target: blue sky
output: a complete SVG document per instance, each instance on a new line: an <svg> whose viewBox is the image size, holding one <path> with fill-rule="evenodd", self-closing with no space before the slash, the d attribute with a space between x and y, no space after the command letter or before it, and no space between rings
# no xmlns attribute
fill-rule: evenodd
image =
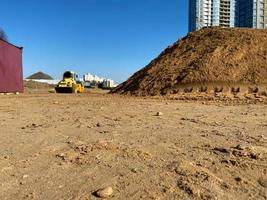
<svg viewBox="0 0 267 200"><path fill-rule="evenodd" d="M188 20L188 0L0 0L1 4L0 9L0 26L7 34L10 42L18 46L24 46L23 60L24 70L24 77L38 71L42 71L51 75L56 79L60 79L64 70L75 70L80 76L88 72L113 79L117 82L121 82L127 79L132 74L146 65L166 47L187 34Z"/></svg>

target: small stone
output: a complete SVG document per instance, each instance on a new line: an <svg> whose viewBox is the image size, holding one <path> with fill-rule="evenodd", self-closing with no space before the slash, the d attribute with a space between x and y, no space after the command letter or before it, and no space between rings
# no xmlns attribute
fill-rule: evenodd
<svg viewBox="0 0 267 200"><path fill-rule="evenodd" d="M261 177L258 181L258 182L262 187L267 188L267 177L265 178Z"/></svg>
<svg viewBox="0 0 267 200"><path fill-rule="evenodd" d="M99 123L97 123L96 126L99 127L102 125Z"/></svg>
<svg viewBox="0 0 267 200"><path fill-rule="evenodd" d="M245 150L245 147L243 145L239 144L235 147L235 149L240 150Z"/></svg>
<svg viewBox="0 0 267 200"><path fill-rule="evenodd" d="M134 168L130 170L134 173L137 173L138 172L137 168Z"/></svg>
<svg viewBox="0 0 267 200"><path fill-rule="evenodd" d="M19 184L21 185L25 185L26 183L26 181L20 181Z"/></svg>
<svg viewBox="0 0 267 200"><path fill-rule="evenodd" d="M33 122L31 126L34 128L38 127L38 125L34 123Z"/></svg>
<svg viewBox="0 0 267 200"><path fill-rule="evenodd" d="M29 177L28 175L23 175L23 177L21 178L25 179Z"/></svg>
<svg viewBox="0 0 267 200"><path fill-rule="evenodd" d="M265 140L267 140L267 136L266 138L263 134L262 136L261 134L260 139Z"/></svg>
<svg viewBox="0 0 267 200"><path fill-rule="evenodd" d="M250 155L251 158L257 160L264 158L263 157L261 153L259 153L251 152Z"/></svg>
<svg viewBox="0 0 267 200"><path fill-rule="evenodd" d="M108 186L110 187L107 187L100 189L96 191L96 195L101 198L106 198L110 197L113 193L113 191L112 187Z"/></svg>
<svg viewBox="0 0 267 200"><path fill-rule="evenodd" d="M241 182L242 180L242 178L238 176L239 177L237 177L234 179L238 182Z"/></svg>
<svg viewBox="0 0 267 200"><path fill-rule="evenodd" d="M99 131L99 133L104 134L105 134L110 132L107 130L102 130L104 131Z"/></svg>
<svg viewBox="0 0 267 200"><path fill-rule="evenodd" d="M162 112L158 112L157 111L156 116L162 116L164 114Z"/></svg>
<svg viewBox="0 0 267 200"><path fill-rule="evenodd" d="M63 153L58 153L60 154L56 154L56 157L61 159L64 160L65 160L65 154Z"/></svg>

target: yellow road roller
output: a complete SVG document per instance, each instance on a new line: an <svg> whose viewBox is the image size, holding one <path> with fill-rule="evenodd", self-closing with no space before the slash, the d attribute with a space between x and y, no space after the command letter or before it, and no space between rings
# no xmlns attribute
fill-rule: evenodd
<svg viewBox="0 0 267 200"><path fill-rule="evenodd" d="M78 80L78 76L75 72L69 71L65 71L63 75L63 79L56 85L55 89L57 93L80 93L84 92L84 85Z"/></svg>

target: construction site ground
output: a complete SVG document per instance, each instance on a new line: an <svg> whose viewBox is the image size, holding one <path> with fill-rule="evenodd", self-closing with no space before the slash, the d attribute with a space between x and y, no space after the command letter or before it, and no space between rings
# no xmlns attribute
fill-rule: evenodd
<svg viewBox="0 0 267 200"><path fill-rule="evenodd" d="M198 199L241 200L248 199L267 200L267 104L263 102L224 101L181 99L133 97L104 94L106 92L90 92L83 94L56 94L51 92L37 92L37 85L33 92L17 95L0 95L0 199L45 199L84 200L99 199L93 195L96 190L108 186L113 187L113 194L109 199L123 200L130 199L153 199L157 200Z"/></svg>

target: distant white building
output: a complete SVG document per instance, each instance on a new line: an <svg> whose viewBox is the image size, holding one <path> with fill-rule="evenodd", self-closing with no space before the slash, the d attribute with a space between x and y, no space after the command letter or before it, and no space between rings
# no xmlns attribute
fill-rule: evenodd
<svg viewBox="0 0 267 200"><path fill-rule="evenodd" d="M98 75L93 75L89 73L88 73L83 76L83 77L86 87L89 83L89 86L93 86L93 87L95 86L102 85L103 88L110 88L118 86L114 83L114 81L113 80L101 77L96 76Z"/></svg>
<svg viewBox="0 0 267 200"><path fill-rule="evenodd" d="M87 82L95 82L99 83L103 82L104 78L101 78L96 75L93 75L89 73L87 74L85 74L84 77L84 81Z"/></svg>
<svg viewBox="0 0 267 200"><path fill-rule="evenodd" d="M113 80L109 79L104 79L103 84L103 88L113 88L117 86L114 82Z"/></svg>

